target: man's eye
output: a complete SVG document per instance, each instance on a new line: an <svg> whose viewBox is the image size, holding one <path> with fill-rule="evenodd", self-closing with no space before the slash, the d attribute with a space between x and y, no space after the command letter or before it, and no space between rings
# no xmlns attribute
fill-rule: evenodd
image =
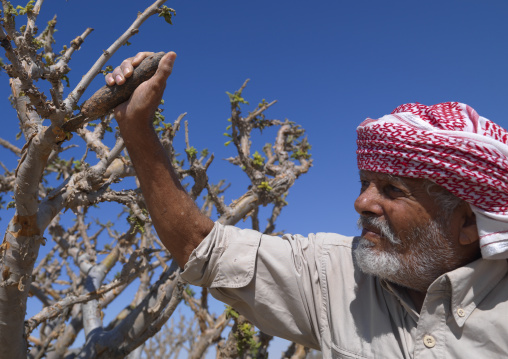
<svg viewBox="0 0 508 359"><path fill-rule="evenodd" d="M368 188L369 184L369 182L364 180L360 180L361 188L361 192L362 192L366 189Z"/></svg>
<svg viewBox="0 0 508 359"><path fill-rule="evenodd" d="M404 192L403 190L393 185L388 185L387 190L388 188L389 192L397 194L403 194Z"/></svg>

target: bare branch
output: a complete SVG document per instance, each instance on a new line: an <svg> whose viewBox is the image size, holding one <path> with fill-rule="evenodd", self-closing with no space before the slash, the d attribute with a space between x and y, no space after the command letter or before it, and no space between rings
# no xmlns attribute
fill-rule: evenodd
<svg viewBox="0 0 508 359"><path fill-rule="evenodd" d="M21 149L7 141L1 138L0 139L0 145L5 148L11 151L18 156L22 155L21 154Z"/></svg>
<svg viewBox="0 0 508 359"><path fill-rule="evenodd" d="M150 17L156 14L159 7L167 1L165 0L157 0L142 13L143 14L138 15L136 19L128 29L106 50L103 53L70 94L64 102L64 107L68 113L72 113L73 108L74 108L82 95L91 82L104 66L114 53L130 39L134 35L139 32L139 28L142 24L145 21Z"/></svg>

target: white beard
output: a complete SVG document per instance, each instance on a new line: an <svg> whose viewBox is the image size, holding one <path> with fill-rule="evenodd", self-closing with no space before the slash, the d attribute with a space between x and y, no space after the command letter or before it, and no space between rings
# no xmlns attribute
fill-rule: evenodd
<svg viewBox="0 0 508 359"><path fill-rule="evenodd" d="M383 238L390 242L391 248L387 250L374 249L374 244L361 236L354 254L358 266L365 273L377 276L382 279L419 291L425 292L433 281L441 275L457 267L459 258L454 249L449 246L443 226L432 219L426 226L416 227L403 241L395 235L387 223L376 218L362 217L358 222L359 227L362 227L362 220L380 231ZM405 254L401 254L405 248L410 248Z"/></svg>

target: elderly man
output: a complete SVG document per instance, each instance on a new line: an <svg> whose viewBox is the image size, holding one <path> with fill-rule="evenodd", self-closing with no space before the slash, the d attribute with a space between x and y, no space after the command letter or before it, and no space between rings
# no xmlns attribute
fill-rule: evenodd
<svg viewBox="0 0 508 359"><path fill-rule="evenodd" d="M404 104L379 120L367 119L358 128L358 160L362 188L354 206L360 216L361 237L350 238L336 234L320 233L306 237L298 236L269 237L255 231L220 225L203 216L179 183L151 124L153 114L159 103L176 55L170 52L163 58L155 75L137 89L131 99L115 109L116 118L137 173L155 227L161 239L184 270L182 277L193 284L210 287L215 297L231 305L266 332L322 350L324 358L495 358L508 357L508 231L508 133L464 104L446 103L428 107L420 104ZM146 54L142 53L125 61L106 79L108 84L122 84Z"/></svg>

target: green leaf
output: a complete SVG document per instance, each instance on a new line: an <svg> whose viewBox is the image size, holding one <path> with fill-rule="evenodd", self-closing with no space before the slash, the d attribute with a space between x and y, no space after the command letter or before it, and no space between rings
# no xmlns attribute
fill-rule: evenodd
<svg viewBox="0 0 508 359"><path fill-rule="evenodd" d="M189 158L190 159L196 157L197 153L198 153L197 149L192 146L190 148L186 149L185 150L185 151L187 154Z"/></svg>
<svg viewBox="0 0 508 359"><path fill-rule="evenodd" d="M230 306L226 306L226 311L225 309L226 317L229 318L233 318L238 319L239 315L240 314L236 311Z"/></svg>
<svg viewBox="0 0 508 359"><path fill-rule="evenodd" d="M253 164L257 166L262 167L264 165L265 159L265 158L256 151L253 155Z"/></svg>
<svg viewBox="0 0 508 359"><path fill-rule="evenodd" d="M11 16L17 16L18 14L16 10L13 5L9 2L7 2L7 8L6 15Z"/></svg>
<svg viewBox="0 0 508 359"><path fill-rule="evenodd" d="M195 293L190 286L186 286L185 291L189 296L194 297Z"/></svg>
<svg viewBox="0 0 508 359"><path fill-rule="evenodd" d="M113 71L113 67L111 65L107 65L105 69L102 71L101 71L104 76L105 76L109 73Z"/></svg>
<svg viewBox="0 0 508 359"><path fill-rule="evenodd" d="M64 55L68 49L69 48L65 45L63 45L63 49L60 51L60 55Z"/></svg>
<svg viewBox="0 0 508 359"><path fill-rule="evenodd" d="M69 87L70 87L69 79L66 75L62 75L61 79L65 81L66 82L66 86Z"/></svg>
<svg viewBox="0 0 508 359"><path fill-rule="evenodd" d="M35 38L32 39L32 44L34 45L36 49L39 49L43 47L44 46L43 42Z"/></svg>
<svg viewBox="0 0 508 359"><path fill-rule="evenodd" d="M19 10L19 15L24 15L33 11L35 1L34 0L30 0L26 6L24 7L23 7L19 5L16 8L16 10Z"/></svg>
<svg viewBox="0 0 508 359"><path fill-rule="evenodd" d="M52 57L48 54L43 54L42 56L45 61L48 66L53 64L53 62Z"/></svg>
<svg viewBox="0 0 508 359"><path fill-rule="evenodd" d="M307 159L311 158L311 154L307 152L313 147L304 140L302 142L297 144L301 147L296 151L295 150L291 156L291 158L296 159Z"/></svg>
<svg viewBox="0 0 508 359"><path fill-rule="evenodd" d="M172 16L175 16L176 14L175 10L164 5L160 8L158 9L159 15L157 16L162 17L164 17L165 21L171 25L172 25Z"/></svg>
<svg viewBox="0 0 508 359"><path fill-rule="evenodd" d="M74 165L75 170L80 171L82 170L82 165L83 165L81 161L80 160L76 160L71 163Z"/></svg>
<svg viewBox="0 0 508 359"><path fill-rule="evenodd" d="M232 104L236 104L240 103L245 104L249 104L242 96L241 98L241 93L237 92L233 93L235 94L231 94L231 93L226 91L226 93L229 97Z"/></svg>
<svg viewBox="0 0 508 359"><path fill-rule="evenodd" d="M243 357L247 353L253 357L257 357L258 350L262 343L255 340L256 331L253 325L247 322L245 322L238 326L237 332L233 334L237 340L237 346L238 354Z"/></svg>
<svg viewBox="0 0 508 359"><path fill-rule="evenodd" d="M257 186L259 189L269 192L274 189L269 185L269 183L268 182L265 181L261 182L261 184Z"/></svg>
<svg viewBox="0 0 508 359"><path fill-rule="evenodd" d="M127 217L127 221L134 226L133 230L131 233L131 234L135 233L136 230L140 232L141 233L145 233L144 222L142 221L136 216L132 214L131 216Z"/></svg>

